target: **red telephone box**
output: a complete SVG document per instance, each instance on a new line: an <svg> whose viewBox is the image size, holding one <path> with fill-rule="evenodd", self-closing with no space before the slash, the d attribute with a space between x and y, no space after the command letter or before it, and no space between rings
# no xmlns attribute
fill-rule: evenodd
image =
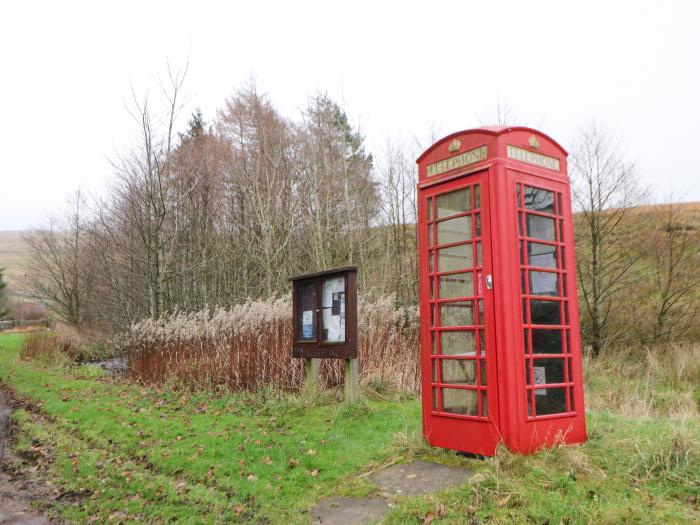
<svg viewBox="0 0 700 525"><path fill-rule="evenodd" d="M419 168L419 277L423 419L423 433L431 445L482 455L492 455L501 441L513 452L528 453L557 442L574 443L586 440L579 324L570 189L566 162L567 152L547 135L526 127L488 127L454 133L433 144L417 161Z"/></svg>

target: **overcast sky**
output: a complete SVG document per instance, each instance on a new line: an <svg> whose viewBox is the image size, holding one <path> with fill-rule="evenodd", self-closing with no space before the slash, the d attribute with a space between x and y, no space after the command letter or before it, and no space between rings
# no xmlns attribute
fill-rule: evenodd
<svg viewBox="0 0 700 525"><path fill-rule="evenodd" d="M672 193L679 200L700 200L700 137L696 131L700 117L700 2L525 1L393 2L269 2L141 1L133 2L6 2L0 12L0 230L23 229L39 223L46 215L59 208L78 185L99 195L113 172L109 159L128 146L137 129L123 106L133 87L140 94L154 89L168 62L175 67L190 63L186 89L190 111L199 105L208 120L236 89L253 76L283 114L295 118L313 91L325 91L345 107L352 121L364 130L370 150L381 147L390 138L429 137L435 130L441 135L487 123L498 102L511 106L515 123L533 125L569 147L577 128L594 118L622 140L628 160L636 162L642 179L660 201Z"/></svg>

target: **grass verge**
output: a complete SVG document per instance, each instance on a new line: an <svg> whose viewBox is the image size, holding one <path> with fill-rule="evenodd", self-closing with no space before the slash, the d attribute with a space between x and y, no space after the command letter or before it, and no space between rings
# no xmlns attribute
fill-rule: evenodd
<svg viewBox="0 0 700 525"><path fill-rule="evenodd" d="M417 400L367 401L356 407L300 396L194 393L172 388L148 388L103 377L95 367L58 368L18 358L23 336L0 334L0 379L25 406L13 416L18 430L15 447L27 463L40 464L64 495L51 504L50 513L76 523L229 523L309 523L312 504L329 494L361 496L379 492L361 473L388 463L418 458L468 466L475 473L465 485L423 497L399 498L384 522L392 523L685 523L700 520L700 429L697 418L639 418L603 411L589 413L590 440L583 446L558 448L524 458L504 452L483 462L460 458L449 452L427 448L419 437L420 409Z"/></svg>

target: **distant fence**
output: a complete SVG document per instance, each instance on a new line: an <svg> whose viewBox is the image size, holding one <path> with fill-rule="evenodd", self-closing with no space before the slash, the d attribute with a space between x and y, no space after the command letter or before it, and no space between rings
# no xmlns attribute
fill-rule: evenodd
<svg viewBox="0 0 700 525"><path fill-rule="evenodd" d="M19 328L50 328L52 324L50 319L41 319L39 320L8 320L0 321L0 332L7 330Z"/></svg>

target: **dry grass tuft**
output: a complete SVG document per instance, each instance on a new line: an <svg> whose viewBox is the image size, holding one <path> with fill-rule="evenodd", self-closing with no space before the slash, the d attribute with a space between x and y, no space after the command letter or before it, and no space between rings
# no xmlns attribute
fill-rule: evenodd
<svg viewBox="0 0 700 525"><path fill-rule="evenodd" d="M700 382L700 344L670 344L665 346L612 350L596 358L588 356L584 357L584 374L587 385L586 408L590 410L615 412L625 416L637 418L654 418L660 416L666 416L676 419L695 417L700 415L695 389Z"/></svg>

